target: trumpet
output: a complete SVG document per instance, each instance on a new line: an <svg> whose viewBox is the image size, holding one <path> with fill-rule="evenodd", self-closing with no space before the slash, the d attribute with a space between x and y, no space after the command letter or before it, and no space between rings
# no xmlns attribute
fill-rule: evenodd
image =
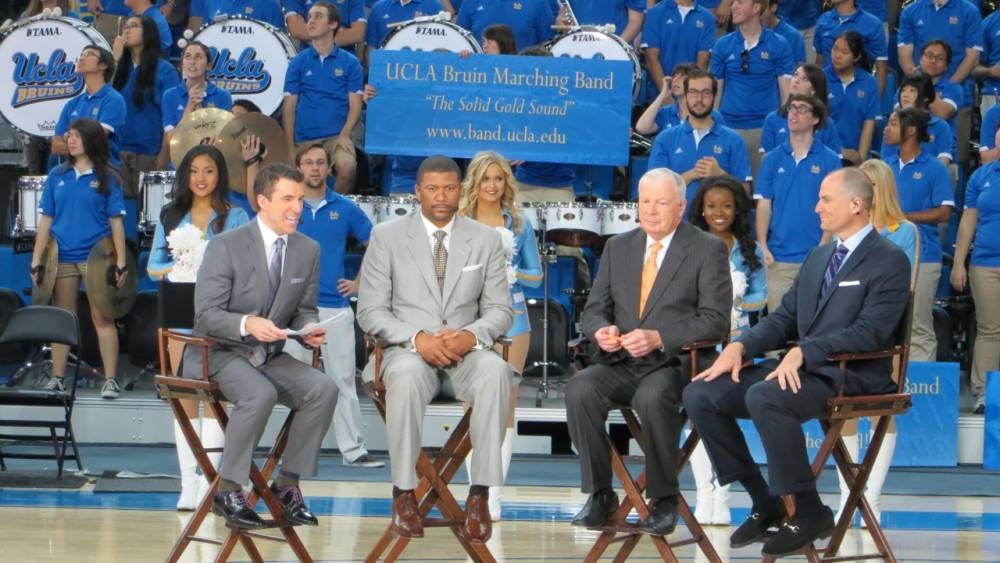
<svg viewBox="0 0 1000 563"><path fill-rule="evenodd" d="M560 10L563 14L560 19L565 19L566 21L565 25L573 27L577 27L579 24L569 0L556 0Z"/></svg>
<svg viewBox="0 0 1000 563"><path fill-rule="evenodd" d="M632 147L638 148L646 150L651 150L654 141L650 138L642 135L632 130L631 135L630 143Z"/></svg>

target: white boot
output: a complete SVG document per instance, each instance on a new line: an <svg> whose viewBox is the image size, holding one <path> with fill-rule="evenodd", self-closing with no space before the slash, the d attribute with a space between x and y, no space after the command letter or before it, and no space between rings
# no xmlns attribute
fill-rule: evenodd
<svg viewBox="0 0 1000 563"><path fill-rule="evenodd" d="M731 524L731 515L729 506L730 490L730 485L722 486L714 476L712 483L714 488L712 497L713 501L712 515L712 519L710 523L714 525L727 526Z"/></svg>
<svg viewBox="0 0 1000 563"><path fill-rule="evenodd" d="M202 418L202 439L203 445L206 449L213 448L222 448L225 443L225 435L217 419L211 418ZM221 469L222 452L216 452L206 453L213 467L218 471ZM203 499L208 492L209 484L205 476L203 474L199 480L199 485L198 500Z"/></svg>
<svg viewBox="0 0 1000 563"><path fill-rule="evenodd" d="M176 507L178 511L194 511L198 500L198 483L197 464L194 454L185 438L180 424L175 419L174 424L175 441L181 478L181 492ZM200 419L190 419L196 435L200 433Z"/></svg>
<svg viewBox="0 0 1000 563"><path fill-rule="evenodd" d="M700 440L689 459L695 481L697 494L696 501L695 519L702 525L713 524L714 508L713 496L714 492L712 465L703 444Z"/></svg>
<svg viewBox="0 0 1000 563"><path fill-rule="evenodd" d="M891 465L892 460L896 444L897 434L886 432L879 454L876 458L873 465L866 488L865 497L874 513L876 519L880 521L881 509L881 491ZM862 519L862 528L867 526Z"/></svg>
<svg viewBox="0 0 1000 563"><path fill-rule="evenodd" d="M515 432L515 428L507 428L505 434L501 447L502 476L505 484L511 462ZM503 486L490 486L488 506L492 522L499 522L501 519Z"/></svg>
<svg viewBox="0 0 1000 563"><path fill-rule="evenodd" d="M835 517L835 522L839 522L841 515L845 508L850 492L850 490L838 468L837 472L840 492L840 497L839 508ZM841 437L851 457L853 463L858 463L859 447L859 443L858 434L852 435L842 435Z"/></svg>

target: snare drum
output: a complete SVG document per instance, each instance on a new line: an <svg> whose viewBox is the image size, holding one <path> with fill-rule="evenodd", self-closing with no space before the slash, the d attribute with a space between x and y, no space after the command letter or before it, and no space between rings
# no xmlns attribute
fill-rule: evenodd
<svg viewBox="0 0 1000 563"><path fill-rule="evenodd" d="M378 222L382 223L413 214L419 212L419 204L415 197L411 196L392 196L379 198L378 209Z"/></svg>
<svg viewBox="0 0 1000 563"><path fill-rule="evenodd" d="M378 223L378 206L380 198L371 196L347 195L346 197L357 205L364 213L373 225Z"/></svg>
<svg viewBox="0 0 1000 563"><path fill-rule="evenodd" d="M387 36L380 48L387 50L437 51L444 50L458 53L464 51L481 54L483 49L471 33L458 25L447 21L410 21L398 27Z"/></svg>
<svg viewBox="0 0 1000 563"><path fill-rule="evenodd" d="M626 42L616 35L608 33L594 26L580 26L557 37L547 44L554 57L565 56L591 59L618 60L631 62L633 69L633 98L637 97L642 77L642 71L639 59L634 49Z"/></svg>
<svg viewBox="0 0 1000 563"><path fill-rule="evenodd" d="M175 181L175 171L152 171L141 173L140 178L140 185L142 208L139 213L140 217L139 229L149 234L154 233L159 221L162 209L172 198L172 192Z"/></svg>
<svg viewBox="0 0 1000 563"><path fill-rule="evenodd" d="M600 201L602 218L602 236L608 237L623 233L632 230L638 226L638 210L637 203L631 202L620 202Z"/></svg>
<svg viewBox="0 0 1000 563"><path fill-rule="evenodd" d="M232 16L211 22L203 27L193 39L210 47L212 54L207 73L208 78L217 86L230 92L234 100L247 99L256 104L265 115L273 115L280 109L283 98L285 77L290 61L296 54L296 50L288 36L276 28L263 22L238 16Z"/></svg>
<svg viewBox="0 0 1000 563"><path fill-rule="evenodd" d="M85 81L75 72L75 63L83 48L94 45L110 50L109 44L95 28L75 18L35 16L14 25L0 35L0 112L14 127L27 134L50 138L54 133L57 120L66 102L83 91Z"/></svg>
<svg viewBox="0 0 1000 563"><path fill-rule="evenodd" d="M525 202L520 202L521 211L524 221L537 233L541 232L541 227L544 215L545 204L541 203L524 201Z"/></svg>
<svg viewBox="0 0 1000 563"><path fill-rule="evenodd" d="M40 204L47 177L43 176L23 176L17 180L16 190L13 194L13 202L10 208L14 214L14 220L12 224L11 236L14 238L33 237L37 231L40 218Z"/></svg>
<svg viewBox="0 0 1000 563"><path fill-rule="evenodd" d="M599 241L601 234L601 209L597 204L589 203L565 203L549 202L544 209L544 215L546 223L545 235L547 239L560 245L581 247L592 245Z"/></svg>

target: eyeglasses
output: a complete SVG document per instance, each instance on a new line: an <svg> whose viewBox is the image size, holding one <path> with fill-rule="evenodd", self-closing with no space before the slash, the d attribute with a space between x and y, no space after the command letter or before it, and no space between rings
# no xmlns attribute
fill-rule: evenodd
<svg viewBox="0 0 1000 563"><path fill-rule="evenodd" d="M744 49L741 54L741 68L742 72L749 72L749 50Z"/></svg>
<svg viewBox="0 0 1000 563"><path fill-rule="evenodd" d="M706 98L714 96L714 91L711 89L704 89L702 90L689 90L684 93L688 96L695 98Z"/></svg>
<svg viewBox="0 0 1000 563"><path fill-rule="evenodd" d="M945 54L941 54L937 55L926 52L921 56L931 61L942 62L946 61L947 57Z"/></svg>
<svg viewBox="0 0 1000 563"><path fill-rule="evenodd" d="M78 60L81 60L85 58L93 56L93 57L97 58L99 57L98 53L92 50L86 50L82 52L81 52L79 56L78 55Z"/></svg>
<svg viewBox="0 0 1000 563"><path fill-rule="evenodd" d="M808 105L803 105L790 105L788 108L790 113L805 114L810 113L808 114L813 114L813 108Z"/></svg>

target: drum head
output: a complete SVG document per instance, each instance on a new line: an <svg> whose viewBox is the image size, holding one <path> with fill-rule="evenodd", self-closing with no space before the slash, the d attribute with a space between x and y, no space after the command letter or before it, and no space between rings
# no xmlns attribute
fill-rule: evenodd
<svg viewBox="0 0 1000 563"><path fill-rule="evenodd" d="M113 283L114 277L113 272L117 259L112 239L107 237L97 242L91 251L87 263L87 272L84 282L88 300L101 314L114 319L122 318L130 311L135 302L138 286L138 271L136 261L132 253L126 250L126 265L128 272L125 284L119 289Z"/></svg>
<svg viewBox="0 0 1000 563"><path fill-rule="evenodd" d="M58 245L54 238L50 238L42 254L40 264L43 268L39 285L33 287L32 292L32 305L48 305L51 301L54 289L58 265Z"/></svg>
<svg viewBox="0 0 1000 563"><path fill-rule="evenodd" d="M634 84L633 93L636 94L642 75L642 70L638 56L633 48L616 35L606 33L600 30L587 27L571 31L555 38L549 46L554 57L565 56L592 59L616 60L627 61L632 64Z"/></svg>
<svg viewBox="0 0 1000 563"><path fill-rule="evenodd" d="M381 48L387 50L439 51L443 50L458 53L462 51L470 51L478 54L482 53L482 49L475 37L466 30L455 24L444 21L412 21L392 31L386 38Z"/></svg>

